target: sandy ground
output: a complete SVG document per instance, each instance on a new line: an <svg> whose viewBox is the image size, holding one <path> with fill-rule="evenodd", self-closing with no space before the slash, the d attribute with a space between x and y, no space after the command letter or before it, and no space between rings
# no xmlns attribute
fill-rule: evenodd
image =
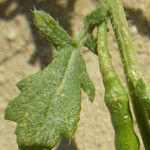
<svg viewBox="0 0 150 150"><path fill-rule="evenodd" d="M18 81L29 75L34 73L45 67L52 59L52 46L46 41L38 35L36 30L32 23L32 15L31 11L34 5L37 8L41 8L59 20L60 24L73 36L77 33L82 26L82 19L95 5L94 1L86 0L70 0L68 7L64 3L65 0L50 0L38 3L36 0L1 0L0 3L0 150L17 150L16 139L15 135L13 134L16 124L12 122L4 120L4 112L8 102L14 98L19 92L15 85ZM114 132L111 123L109 114L103 100L104 94L104 88L102 82L101 74L99 73L98 58L85 49L83 52L84 57L87 63L89 73L96 87L96 96L95 101L92 105L87 99L87 95L83 94L82 109L79 125L79 127L72 141L63 140L56 150L114 150ZM150 29L150 0L133 0L129 1L125 0L124 4L127 14L137 55L142 70L147 80L150 81ZM120 78L124 83L124 77L120 60L113 34L110 27L109 41L113 60L117 70L120 74Z"/></svg>

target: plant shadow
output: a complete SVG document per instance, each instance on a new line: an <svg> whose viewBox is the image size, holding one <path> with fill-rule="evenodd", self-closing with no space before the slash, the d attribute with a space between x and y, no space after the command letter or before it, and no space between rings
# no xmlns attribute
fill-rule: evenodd
<svg viewBox="0 0 150 150"><path fill-rule="evenodd" d="M131 20L131 25L135 25L137 28L139 33L144 36L148 36L150 39L150 19L149 21L147 17L146 17L141 9L137 9L125 7L125 11L127 12L127 18L130 22Z"/></svg>
<svg viewBox="0 0 150 150"><path fill-rule="evenodd" d="M75 142L75 140L68 141L65 137L64 140L63 138L59 145L56 149L57 150L78 150L78 148Z"/></svg>
<svg viewBox="0 0 150 150"><path fill-rule="evenodd" d="M9 20L13 19L15 17L19 14L24 14L26 17L30 26L33 39L34 40L35 48L36 49L31 58L29 61L29 63L33 65L34 64L37 62L39 62L42 70L44 68L52 61L52 50L53 48L51 44L45 39L40 36L36 28L33 23L33 16L31 10L33 10L33 6L34 7L37 9L41 9L48 13L57 20L58 20L61 26L71 35L72 33L70 20L72 15L72 11L74 10L75 1L77 0L68 0L64 2L64 4L60 4L62 3L60 0L44 0L40 1L34 0L6 0L2 3L0 3L0 19ZM14 10L9 9L15 4L16 4L16 6Z"/></svg>

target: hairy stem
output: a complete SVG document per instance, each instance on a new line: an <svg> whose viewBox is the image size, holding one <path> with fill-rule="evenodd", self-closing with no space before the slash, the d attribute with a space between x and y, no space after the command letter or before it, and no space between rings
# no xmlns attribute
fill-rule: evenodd
<svg viewBox="0 0 150 150"><path fill-rule="evenodd" d="M98 39L97 46L97 51L99 59L100 70L102 74L105 88L105 102L110 112L111 116L112 123L115 131L115 142L116 150L138 150L139 148L139 143L137 138L134 132L132 122L133 124L132 118L129 107L128 95L125 89L122 85L120 81L118 76L115 71L112 63L110 54L107 45L107 23L105 22L103 23L98 28L98 32L97 41Z"/></svg>
<svg viewBox="0 0 150 150"><path fill-rule="evenodd" d="M89 30L87 27L84 27L79 33L76 38L77 44L78 42L78 47L82 47L87 41L88 37L90 37Z"/></svg>
<svg viewBox="0 0 150 150"><path fill-rule="evenodd" d="M133 105L136 118L141 134L145 147L145 149L149 150L150 148L150 128L147 111L146 111L145 107L145 103L142 98L136 95L139 95L135 92L137 87L138 86L136 86L140 79L144 84L144 80L141 72L140 71L137 61L135 52L133 46L129 29L125 14L121 0L109 0L109 12L111 21L115 34L120 52L125 73L128 86L132 100Z"/></svg>

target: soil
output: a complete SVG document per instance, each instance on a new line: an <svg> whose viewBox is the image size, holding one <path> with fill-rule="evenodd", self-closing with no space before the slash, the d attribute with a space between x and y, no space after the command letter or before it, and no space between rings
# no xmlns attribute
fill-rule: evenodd
<svg viewBox="0 0 150 150"><path fill-rule="evenodd" d="M31 10L35 7L44 10L49 13L60 22L61 25L67 30L70 35L75 36L82 26L82 19L94 6L96 1L84 0L38 0L0 0L0 150L17 150L16 139L14 132L16 124L12 122L4 120L4 112L8 102L14 98L19 92L15 86L18 81L28 76L37 72L51 62L52 58L52 51L53 47L42 37L38 33L32 22L33 22L33 18ZM99 74L98 58L86 49L83 49L83 54L86 61L89 74L95 84L96 90L96 97L93 105L89 102L85 93L83 93L82 108L78 129L73 139L70 141L63 139L56 149L61 150L114 150L114 132L112 127L109 113L104 102L104 89L100 72ZM139 63L147 81L150 81L150 28L150 0L124 0L124 4L131 30L134 44ZM125 86L124 75L113 33L110 26L109 39L109 44L111 51L113 61L117 71L120 73L120 77ZM135 127L137 123L134 121Z"/></svg>

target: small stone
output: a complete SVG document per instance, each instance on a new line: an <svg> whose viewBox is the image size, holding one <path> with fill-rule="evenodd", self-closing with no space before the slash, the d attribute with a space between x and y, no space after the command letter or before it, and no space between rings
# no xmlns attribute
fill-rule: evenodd
<svg viewBox="0 0 150 150"><path fill-rule="evenodd" d="M137 27L134 25L132 26L131 27L131 32L133 33L137 33L138 31Z"/></svg>
<svg viewBox="0 0 150 150"><path fill-rule="evenodd" d="M5 70L4 66L0 66L0 74Z"/></svg>
<svg viewBox="0 0 150 150"><path fill-rule="evenodd" d="M9 30L6 36L7 40L14 41L12 40L16 39L16 36L17 34L15 30L11 30L10 32Z"/></svg>
<svg viewBox="0 0 150 150"><path fill-rule="evenodd" d="M0 75L0 83L4 83L5 81L5 77L2 75Z"/></svg>

